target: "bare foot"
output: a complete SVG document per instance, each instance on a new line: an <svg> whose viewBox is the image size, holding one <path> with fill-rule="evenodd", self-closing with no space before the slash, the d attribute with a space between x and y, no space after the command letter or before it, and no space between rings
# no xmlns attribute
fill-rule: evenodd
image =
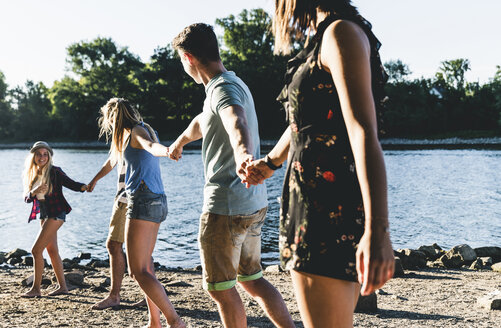
<svg viewBox="0 0 501 328"><path fill-rule="evenodd" d="M23 298L32 298L41 297L41 293L39 289L33 289L33 288L24 294L20 296Z"/></svg>
<svg viewBox="0 0 501 328"><path fill-rule="evenodd" d="M69 292L67 288L63 288L59 287L59 288L52 292L47 295L51 296L64 295L69 294Z"/></svg>
<svg viewBox="0 0 501 328"><path fill-rule="evenodd" d="M144 307L147 306L147 303L145 299L142 299L142 300L135 303L131 305L131 307L136 308L140 307Z"/></svg>
<svg viewBox="0 0 501 328"><path fill-rule="evenodd" d="M117 298L109 296L99 302L95 303L91 308L91 309L96 310L101 310L112 307L119 306L120 304L120 298Z"/></svg>
<svg viewBox="0 0 501 328"><path fill-rule="evenodd" d="M150 320L147 325L142 327L143 328L158 328L158 327L162 328L162 327L161 323L153 324L152 324Z"/></svg>
<svg viewBox="0 0 501 328"><path fill-rule="evenodd" d="M174 323L169 326L171 328L186 328L186 326L184 322L181 318L181 317L178 316Z"/></svg>

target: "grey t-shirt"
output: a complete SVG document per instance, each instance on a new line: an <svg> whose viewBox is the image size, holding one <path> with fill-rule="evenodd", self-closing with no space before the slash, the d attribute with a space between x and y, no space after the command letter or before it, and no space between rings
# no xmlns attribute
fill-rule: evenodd
<svg viewBox="0 0 501 328"><path fill-rule="evenodd" d="M203 211L223 215L244 215L251 214L267 206L267 193L265 184L253 186L247 189L236 173L236 165L229 137L222 123L219 111L232 105L238 105L245 110L248 126L253 147L253 155L255 159L260 158L260 142L258 130L258 124L253 99L250 91L243 81L232 72L228 71L212 78L206 86L206 97L203 108L203 112L200 118L200 127L203 135L202 148L202 156L204 167L205 178Z"/></svg>

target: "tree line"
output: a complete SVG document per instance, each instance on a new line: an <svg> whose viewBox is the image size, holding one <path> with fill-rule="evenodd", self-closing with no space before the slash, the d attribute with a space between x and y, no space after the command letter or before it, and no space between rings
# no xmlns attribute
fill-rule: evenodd
<svg viewBox="0 0 501 328"><path fill-rule="evenodd" d="M70 73L49 87L40 82L27 81L24 86L9 88L5 81L5 77L0 70L0 137L3 142L43 140L56 141L81 141L96 140L98 133L97 120L99 109L109 98L117 96L126 98L136 105L146 121L152 124L163 140L175 138L202 109L205 94L203 86L196 84L184 71L177 54L169 45L158 47L148 61L144 62L127 48L118 46L112 39L99 37L93 40L74 43L67 48L67 66ZM385 67L389 75L386 91L388 96L383 113L383 129L386 137L415 137L467 135L501 135L501 69L499 65L492 79L483 84L465 81L465 73L471 68L467 58L443 61L434 77L428 78L410 79L410 68L400 60L386 62ZM271 18L263 9L255 9L216 20L215 24L222 29L221 41L221 56L227 69L235 71L248 85L253 94L262 138L275 138L280 136L285 126L285 116L280 104L275 99L283 85L283 77L289 57L273 55L273 36L271 32Z"/></svg>

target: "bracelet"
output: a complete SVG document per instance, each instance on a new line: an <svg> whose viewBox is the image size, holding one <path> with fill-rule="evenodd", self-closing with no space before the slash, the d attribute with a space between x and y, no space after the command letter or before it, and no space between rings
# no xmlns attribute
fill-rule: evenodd
<svg viewBox="0 0 501 328"><path fill-rule="evenodd" d="M274 165L271 161L268 155L266 155L265 160L265 164L272 170L276 170L282 167L282 164L281 164L278 166Z"/></svg>

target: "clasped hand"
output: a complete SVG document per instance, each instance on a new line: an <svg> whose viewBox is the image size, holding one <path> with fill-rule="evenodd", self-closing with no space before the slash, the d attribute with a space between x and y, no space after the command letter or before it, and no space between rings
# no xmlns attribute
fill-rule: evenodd
<svg viewBox="0 0 501 328"><path fill-rule="evenodd" d="M174 142L173 144L168 147L168 157L173 160L177 161L182 158L183 147L178 144L179 143Z"/></svg>
<svg viewBox="0 0 501 328"><path fill-rule="evenodd" d="M253 160L252 156L250 156L240 161L240 164L237 168L237 174L240 178L242 183L248 188L252 185L263 184L264 180L272 176L274 172L272 169L270 169L263 158L257 160Z"/></svg>

